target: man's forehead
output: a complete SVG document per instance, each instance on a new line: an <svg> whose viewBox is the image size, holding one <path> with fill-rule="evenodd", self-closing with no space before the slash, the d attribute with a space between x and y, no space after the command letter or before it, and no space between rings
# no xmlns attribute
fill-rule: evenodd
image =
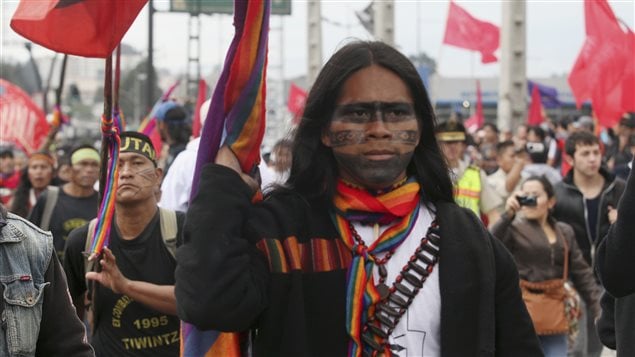
<svg viewBox="0 0 635 357"><path fill-rule="evenodd" d="M77 161L76 164L86 165L91 164L99 164L99 161L97 160L92 159L88 158L84 158Z"/></svg>
<svg viewBox="0 0 635 357"><path fill-rule="evenodd" d="M147 162L152 163L152 162L147 156L133 152L120 152L119 156L119 160L124 161L129 161L137 159L142 159Z"/></svg>
<svg viewBox="0 0 635 357"><path fill-rule="evenodd" d="M596 143L592 144L579 143L577 144L576 145L576 151L583 151L583 150L587 151L591 151L600 150L600 145Z"/></svg>

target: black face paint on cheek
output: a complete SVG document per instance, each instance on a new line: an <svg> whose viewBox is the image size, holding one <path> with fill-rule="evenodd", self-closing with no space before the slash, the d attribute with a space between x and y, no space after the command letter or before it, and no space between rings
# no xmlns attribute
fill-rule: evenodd
<svg viewBox="0 0 635 357"><path fill-rule="evenodd" d="M344 146L361 144L367 142L368 140L363 130L342 130L335 132L329 132L329 138L331 143L331 147L335 148ZM391 142L416 146L418 137L418 130L391 130L392 136Z"/></svg>
<svg viewBox="0 0 635 357"><path fill-rule="evenodd" d="M357 155L345 154L333 151L340 172L344 171L354 179L359 184L368 188L377 189L382 189L390 186L395 183L401 178L412 158L414 151L396 155L386 160L369 160L362 155Z"/></svg>
<svg viewBox="0 0 635 357"><path fill-rule="evenodd" d="M156 178L156 176L154 173L155 169L153 168L149 168L141 170L140 170L135 173L135 175L137 175L144 179L153 183Z"/></svg>
<svg viewBox="0 0 635 357"><path fill-rule="evenodd" d="M363 143L365 141L364 132L361 130L344 130L340 131L334 132L329 132L329 136L332 147L338 147Z"/></svg>
<svg viewBox="0 0 635 357"><path fill-rule="evenodd" d="M418 137L418 131L416 130L403 130L401 131L391 131L394 137L393 141L397 141L402 143L411 145L416 146Z"/></svg>

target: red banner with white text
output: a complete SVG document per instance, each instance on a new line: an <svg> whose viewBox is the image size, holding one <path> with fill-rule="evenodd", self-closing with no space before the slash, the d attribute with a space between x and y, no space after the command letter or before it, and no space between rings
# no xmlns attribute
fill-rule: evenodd
<svg viewBox="0 0 635 357"><path fill-rule="evenodd" d="M17 86L5 80L0 79L0 144L11 144L21 149L28 154L38 150L49 131L49 125L46 120L45 114L31 99L27 93Z"/></svg>

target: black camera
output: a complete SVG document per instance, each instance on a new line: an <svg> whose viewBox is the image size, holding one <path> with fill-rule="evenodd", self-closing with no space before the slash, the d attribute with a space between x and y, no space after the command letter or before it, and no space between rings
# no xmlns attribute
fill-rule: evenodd
<svg viewBox="0 0 635 357"><path fill-rule="evenodd" d="M533 196L516 196L518 203L522 206L534 207L537 206L537 197Z"/></svg>

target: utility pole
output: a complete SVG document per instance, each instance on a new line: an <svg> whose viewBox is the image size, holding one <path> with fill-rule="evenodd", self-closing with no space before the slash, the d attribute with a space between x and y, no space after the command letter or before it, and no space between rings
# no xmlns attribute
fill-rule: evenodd
<svg viewBox="0 0 635 357"><path fill-rule="evenodd" d="M519 0L515 1L502 1L501 49L501 72L499 86L499 93L497 113L497 126L501 131L513 130L521 124L525 122L527 102L526 95L527 82L526 77L526 0Z"/></svg>
<svg viewBox="0 0 635 357"><path fill-rule="evenodd" d="M391 46L395 46L394 39L394 0L383 0L373 2L374 18L374 36L376 40L381 41Z"/></svg>
<svg viewBox="0 0 635 357"><path fill-rule="evenodd" d="M308 3L308 65L307 82L310 88L315 80L322 66L322 42L321 19L321 6L320 1L311 0Z"/></svg>
<svg viewBox="0 0 635 357"><path fill-rule="evenodd" d="M198 83L201 78L200 63L201 43L200 39L201 29L201 2L197 0L195 12L189 14L188 25L188 46L187 51L188 55L188 59L186 71L186 76L187 80L186 89L187 97L195 102L198 92Z"/></svg>

